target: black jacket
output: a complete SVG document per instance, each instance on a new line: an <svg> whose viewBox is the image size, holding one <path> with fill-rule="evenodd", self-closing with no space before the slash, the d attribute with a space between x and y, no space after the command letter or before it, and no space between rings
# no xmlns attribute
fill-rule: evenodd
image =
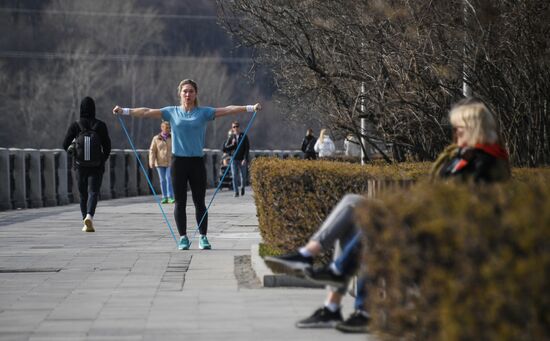
<svg viewBox="0 0 550 341"><path fill-rule="evenodd" d="M432 178L438 177L443 178L457 178L463 181L473 180L476 183L489 183L505 181L510 178L510 169L507 152L499 144L479 144L474 147L467 147L459 148L455 145L449 146L440 155L434 164L432 170Z"/></svg>
<svg viewBox="0 0 550 341"><path fill-rule="evenodd" d="M106 124L102 121L95 118L95 104L92 98L86 96L82 101L80 107L80 120L72 123L67 132L63 141L63 149L67 150L73 141L79 134L81 130L80 127L79 122L85 127L91 127L96 126L96 131L100 139L101 139L102 151L104 155L104 161L108 160L111 150L111 143Z"/></svg>
<svg viewBox="0 0 550 341"><path fill-rule="evenodd" d="M311 153L315 154L315 152L314 147L317 140L314 135L308 135L304 137L301 148L302 152L307 153Z"/></svg>
<svg viewBox="0 0 550 341"><path fill-rule="evenodd" d="M240 161L244 160L249 161L249 151L250 147L248 137L243 135L245 133L239 133L237 139L237 135L233 134L227 140L224 145L224 150L225 150L232 155L236 150L241 138L244 136L244 142L243 141L241 146L234 159Z"/></svg>

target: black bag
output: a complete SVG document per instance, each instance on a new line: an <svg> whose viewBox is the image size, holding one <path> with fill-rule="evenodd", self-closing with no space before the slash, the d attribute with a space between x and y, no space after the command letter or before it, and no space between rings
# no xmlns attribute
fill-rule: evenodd
<svg viewBox="0 0 550 341"><path fill-rule="evenodd" d="M75 164L80 167L98 167L102 165L104 154L103 156L101 141L99 135L96 130L98 124L97 120L92 127L86 127L80 122L78 122L80 128L80 132L75 140L74 156Z"/></svg>

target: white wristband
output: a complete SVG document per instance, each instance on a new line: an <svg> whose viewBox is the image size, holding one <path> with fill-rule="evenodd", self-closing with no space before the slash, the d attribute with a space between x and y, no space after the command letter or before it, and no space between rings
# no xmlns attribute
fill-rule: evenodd
<svg viewBox="0 0 550 341"><path fill-rule="evenodd" d="M246 107L246 111L249 112L254 112L254 107L256 106L252 105L247 105Z"/></svg>
<svg viewBox="0 0 550 341"><path fill-rule="evenodd" d="M126 116L130 115L130 108L122 108L122 115L126 115Z"/></svg>

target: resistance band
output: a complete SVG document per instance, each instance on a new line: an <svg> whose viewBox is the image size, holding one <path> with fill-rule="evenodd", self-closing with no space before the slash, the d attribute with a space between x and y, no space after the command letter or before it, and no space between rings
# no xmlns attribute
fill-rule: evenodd
<svg viewBox="0 0 550 341"><path fill-rule="evenodd" d="M173 238L177 245L179 243L178 239L175 235L172 227L163 209L157 194L148 175L146 170L143 165L135 148L130 136L122 119L120 115L117 116L125 133L142 171L147 179L149 186L153 193L155 199L161 211ZM220 180L218 185L206 209L206 210L198 224L191 239L193 240L207 214L210 207L215 197L219 191L225 177L230 169L235 157L241 146L256 116L257 112L255 110L243 134L243 138L239 142L236 149L231 158L229 164ZM190 241L191 246L191 240Z"/></svg>
<svg viewBox="0 0 550 341"><path fill-rule="evenodd" d="M166 222L172 236L177 245L179 241L175 234L171 225L163 209L159 198L154 188L145 168L144 167L138 154L135 148L131 138L122 119L120 115L117 116L124 131L130 144L133 151L142 171L146 178L148 182L149 186L160 209Z"/></svg>
<svg viewBox="0 0 550 341"><path fill-rule="evenodd" d="M222 177L220 180L218 185L207 207L205 212L202 217L197 226L190 241L191 246L191 240L195 238L197 232L198 232L201 225L208 213L208 211L215 197L219 191L225 177L232 165L235 157L247 135L250 128L256 116L257 112L255 110L243 134L243 136L240 140L238 144ZM243 181L247 181L246 180L243 176Z"/></svg>

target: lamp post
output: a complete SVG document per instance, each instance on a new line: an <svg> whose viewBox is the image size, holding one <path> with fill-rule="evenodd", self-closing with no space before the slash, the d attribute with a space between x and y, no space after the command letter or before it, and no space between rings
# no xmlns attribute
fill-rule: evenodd
<svg viewBox="0 0 550 341"><path fill-rule="evenodd" d="M366 90L365 82L362 82L361 85L361 113L362 111L361 126L361 165L365 165L366 155L365 156L366 148L366 141L365 137L367 130L367 121L364 115L366 111L365 99L364 96L365 96Z"/></svg>
<svg viewBox="0 0 550 341"><path fill-rule="evenodd" d="M467 66L466 62L468 41L467 35L468 13L468 7L471 4L468 4L468 0L463 0L463 17L464 25L463 48L463 65L462 76L463 82L462 91L464 97L472 97L472 90L470 86L467 82Z"/></svg>

